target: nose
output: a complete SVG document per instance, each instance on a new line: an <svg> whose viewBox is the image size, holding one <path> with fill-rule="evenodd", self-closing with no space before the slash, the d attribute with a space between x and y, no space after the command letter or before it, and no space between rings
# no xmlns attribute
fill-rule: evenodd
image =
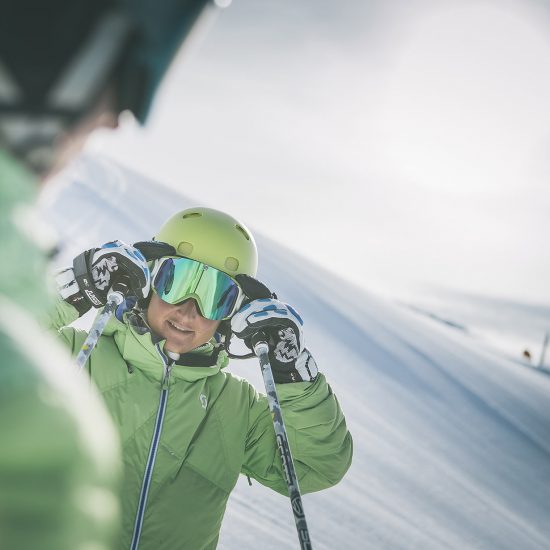
<svg viewBox="0 0 550 550"><path fill-rule="evenodd" d="M194 318L200 315L199 309L195 299L191 298L185 300L177 305L177 306L180 313L191 318Z"/></svg>

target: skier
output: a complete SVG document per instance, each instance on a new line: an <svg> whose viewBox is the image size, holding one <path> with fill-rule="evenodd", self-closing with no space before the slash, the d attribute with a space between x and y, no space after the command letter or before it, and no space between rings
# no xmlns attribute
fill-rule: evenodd
<svg viewBox="0 0 550 550"><path fill-rule="evenodd" d="M0 255L2 262L0 285L0 548L15 549L68 550L88 548L107 549L119 526L118 475L121 469L118 436L100 398L76 374L66 351L37 325L37 319L47 313L51 306L44 278L47 259L54 245L33 207L39 179L61 167L81 140L96 126L115 125L119 113L127 108L143 123L155 91L175 50L190 30L206 2L198 0L164 0L161 11L155 0L8 0L2 3L0 19L0 235Z"/></svg>
<svg viewBox="0 0 550 550"><path fill-rule="evenodd" d="M263 330L270 338L270 358L302 492L318 491L336 484L350 467L353 443L337 400L304 343L301 318L293 308L276 299L256 278L257 252L252 234L241 222L220 211L199 207L176 213L162 227L152 242L136 243L139 249L118 241L86 251L75 258L73 265L56 275L60 294L54 326L74 354L78 352L87 334L67 325L91 308L104 305L108 288L118 281L126 280L133 295L127 298L108 325L85 367L102 394L122 437L124 462L123 533L118 548L211 550L216 547L226 502L241 473L283 494L288 495L266 396L257 393L248 382L225 371L228 360L228 345L232 334L248 343L254 334ZM142 255L153 249L160 259L147 263Z"/></svg>

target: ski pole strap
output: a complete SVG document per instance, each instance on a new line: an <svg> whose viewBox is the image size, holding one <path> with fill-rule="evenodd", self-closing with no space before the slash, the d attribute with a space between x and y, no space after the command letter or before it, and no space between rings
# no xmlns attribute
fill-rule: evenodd
<svg viewBox="0 0 550 550"><path fill-rule="evenodd" d="M108 296L108 300L106 304L96 317L88 334L76 358L76 363L79 370L83 368L96 345L100 337L104 330L107 323L116 310L119 304L123 302L124 298L122 293L117 291L111 291Z"/></svg>
<svg viewBox="0 0 550 550"><path fill-rule="evenodd" d="M306 520L297 478L294 466L282 413L268 356L269 348L265 336L260 334L254 340L254 351L259 360L268 400L269 407L273 417L273 422L276 438L282 461L284 474L287 485L296 526L301 550L312 550L312 545Z"/></svg>

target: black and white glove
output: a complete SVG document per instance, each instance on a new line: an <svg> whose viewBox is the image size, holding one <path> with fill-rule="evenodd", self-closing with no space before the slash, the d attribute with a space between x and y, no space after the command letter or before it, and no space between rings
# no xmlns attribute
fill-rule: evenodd
<svg viewBox="0 0 550 550"><path fill-rule="evenodd" d="M268 337L269 357L275 382L282 383L312 381L316 378L318 371L315 361L308 350L304 346L302 327L303 322L300 316L291 306L273 298L260 298L246 304L231 318L231 331L239 338L243 340L248 347L252 348L251 341L253 336L260 332L264 333Z"/></svg>
<svg viewBox="0 0 550 550"><path fill-rule="evenodd" d="M137 243L134 247L116 239L97 248L92 248L78 255L73 261L73 267L60 271L56 277L59 292L66 301L76 307L80 314L85 313L91 307L101 308L106 303L109 290L117 283L123 283L126 288L126 294L140 299L148 297L151 286L151 276L147 261L174 253L173 247L164 243L150 242Z"/></svg>

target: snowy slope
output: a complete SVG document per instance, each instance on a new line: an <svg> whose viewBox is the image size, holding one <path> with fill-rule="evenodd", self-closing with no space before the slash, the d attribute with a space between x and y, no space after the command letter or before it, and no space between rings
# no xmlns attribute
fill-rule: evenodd
<svg viewBox="0 0 550 550"><path fill-rule="evenodd" d="M538 366L541 360L544 359L544 366L550 371L550 351L543 355L543 344L546 333L550 332L550 306L504 299L434 288L424 288L415 293L414 299L404 298L403 302L419 313L438 318L442 321L456 325L469 333L472 338L480 339L480 343L488 345L513 360L527 365ZM522 355L525 349L531 353L531 361L526 360Z"/></svg>
<svg viewBox="0 0 550 550"><path fill-rule="evenodd" d="M550 548L550 377L541 372L519 366L484 349L464 331L456 330L350 285L287 251L283 246L258 236L260 255L260 278L276 290L281 298L295 305L305 318L307 342L341 402L355 441L354 462L345 480L333 489L303 497L316 549L440 549L444 548L541 549ZM182 183L181 195L102 160L82 159L64 185L48 191L42 201L46 213L59 232L65 247L58 261L64 265L82 249L116 237L129 242L150 238L167 216L192 204L192 184ZM229 503L219 545L220 549L298 548L288 500L255 483L250 488L245 478L241 479ZM231 369L261 387L258 367L253 360L232 364ZM210 206L224 208L212 199Z"/></svg>

